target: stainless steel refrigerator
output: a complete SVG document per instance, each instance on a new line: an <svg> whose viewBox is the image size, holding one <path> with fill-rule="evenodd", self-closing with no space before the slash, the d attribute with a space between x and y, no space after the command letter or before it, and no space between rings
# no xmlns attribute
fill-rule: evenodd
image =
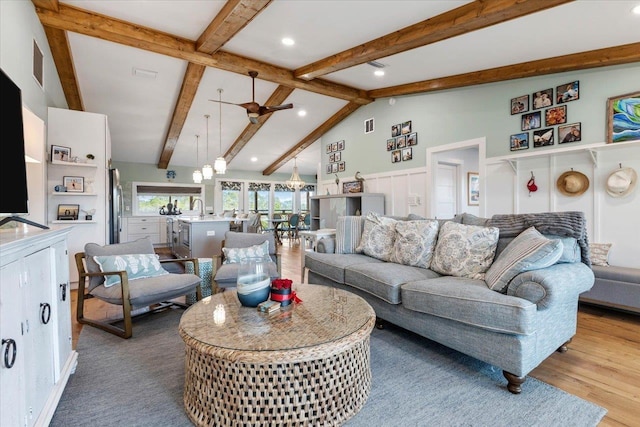
<svg viewBox="0 0 640 427"><path fill-rule="evenodd" d="M120 233L122 229L122 217L124 208L123 204L122 189L120 184L119 173L118 169L109 169L109 193L108 197L109 205L109 243L111 244L120 242Z"/></svg>

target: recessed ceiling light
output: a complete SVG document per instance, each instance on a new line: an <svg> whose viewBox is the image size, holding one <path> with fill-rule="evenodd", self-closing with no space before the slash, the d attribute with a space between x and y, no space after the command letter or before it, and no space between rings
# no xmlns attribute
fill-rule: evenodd
<svg viewBox="0 0 640 427"><path fill-rule="evenodd" d="M374 75L380 77L385 75L385 72L383 70L379 69L374 72Z"/></svg>
<svg viewBox="0 0 640 427"><path fill-rule="evenodd" d="M306 116L307 113L306 110L299 110L298 112L298 116L302 117Z"/></svg>
<svg viewBox="0 0 640 427"><path fill-rule="evenodd" d="M632 10L633 13L637 15L640 15L640 5L636 5L638 6L635 6Z"/></svg>
<svg viewBox="0 0 640 427"><path fill-rule="evenodd" d="M291 46L295 44L295 41L291 38L286 37L282 39L282 44L283 44L287 46Z"/></svg>
<svg viewBox="0 0 640 427"><path fill-rule="evenodd" d="M249 159L253 162L256 162L258 160L257 157L252 157Z"/></svg>

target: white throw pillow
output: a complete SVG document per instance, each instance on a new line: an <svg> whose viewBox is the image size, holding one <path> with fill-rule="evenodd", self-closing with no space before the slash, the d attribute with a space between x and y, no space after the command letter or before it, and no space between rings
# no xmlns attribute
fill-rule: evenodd
<svg viewBox="0 0 640 427"><path fill-rule="evenodd" d="M440 229L436 246L430 268L434 271L444 275L459 277L466 277L474 279L484 279L484 274L491 265L496 251L500 230L496 227L486 227L460 224L450 221L444 224Z"/></svg>
<svg viewBox="0 0 640 427"><path fill-rule="evenodd" d="M123 255L93 256L94 260L99 266L101 272L105 272L126 271L128 280L131 281L138 279L152 277L162 275L169 274L161 265L158 259L158 254L125 254ZM109 287L120 283L120 275L108 275L104 283L104 287Z"/></svg>
<svg viewBox="0 0 640 427"><path fill-rule="evenodd" d="M375 213L369 213L365 220L364 228L359 246L356 248L356 252L360 252L372 257L386 261L391 261L393 251L396 231L395 230L396 220L389 218L380 216Z"/></svg>
<svg viewBox="0 0 640 427"><path fill-rule="evenodd" d="M249 258L264 258L269 256L269 241L267 240L261 244L243 248L227 248L223 247L222 250L224 254L224 264L229 264L240 263Z"/></svg>
<svg viewBox="0 0 640 427"><path fill-rule="evenodd" d="M398 221L395 226L396 234L392 260L397 263L425 268L429 268L431 263L432 258L438 235L439 223L435 220L416 220L414 221Z"/></svg>
<svg viewBox="0 0 640 427"><path fill-rule="evenodd" d="M590 249L590 257L592 265L603 266L609 266L608 260L609 252L611 248L612 244L610 243L592 243L589 245Z"/></svg>

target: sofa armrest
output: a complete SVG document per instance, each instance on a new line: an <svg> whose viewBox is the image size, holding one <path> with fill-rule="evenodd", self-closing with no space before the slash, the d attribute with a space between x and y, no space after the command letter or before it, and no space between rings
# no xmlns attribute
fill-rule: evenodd
<svg viewBox="0 0 640 427"><path fill-rule="evenodd" d="M323 253L335 253L336 240L335 237L325 237L317 241L316 246L316 252Z"/></svg>
<svg viewBox="0 0 640 427"><path fill-rule="evenodd" d="M509 284L507 290L507 295L523 298L537 305L538 310L546 309L558 301L577 300L580 293L587 291L594 285L594 275L592 270L581 262L555 264L547 268L523 272L516 276Z"/></svg>

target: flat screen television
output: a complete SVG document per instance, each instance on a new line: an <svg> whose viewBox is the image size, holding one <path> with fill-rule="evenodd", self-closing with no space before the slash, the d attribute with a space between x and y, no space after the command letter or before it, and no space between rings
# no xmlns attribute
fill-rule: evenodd
<svg viewBox="0 0 640 427"><path fill-rule="evenodd" d="M28 213L28 199L27 176L25 157L25 147L22 108L21 90L7 75L4 71L0 68L0 127L2 131L0 135L2 151L0 153L0 182L3 188L0 198L0 226L12 221L16 221L43 228L47 227L28 220L24 218Z"/></svg>

